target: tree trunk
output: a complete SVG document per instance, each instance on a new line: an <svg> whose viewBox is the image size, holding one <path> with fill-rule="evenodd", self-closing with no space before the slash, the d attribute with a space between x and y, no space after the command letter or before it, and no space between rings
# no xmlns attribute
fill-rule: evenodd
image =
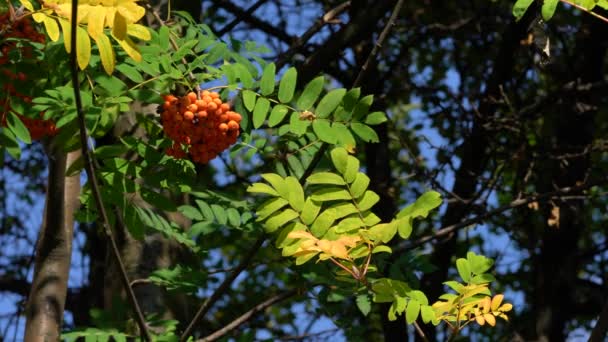
<svg viewBox="0 0 608 342"><path fill-rule="evenodd" d="M59 339L61 328L67 289L67 285L71 258L74 221L74 212L79 207L80 174L69 177L65 177L66 166L74 162L80 155L80 151L76 151L66 154L61 151L48 151L49 165L48 186L45 207L44 217L36 250L34 278L26 308L26 320L25 341L55 341Z"/></svg>
<svg viewBox="0 0 608 342"><path fill-rule="evenodd" d="M584 269L580 259L579 241L584 232L587 219L584 214L584 201L575 199L552 201L545 209L546 216L545 225L541 227L540 254L533 258L535 280L533 310L535 317L536 338L540 341L564 341L567 337L566 327L574 309L576 296L570 292L577 287L578 274ZM555 188L572 187L584 183L590 171L589 155L582 152L593 143L595 127L596 104L602 95L592 91L562 98L551 108L551 112L547 116L546 143L552 157L558 157L546 161L544 176L538 176L540 192L551 191ZM559 83L564 84L571 81L577 84L586 84L603 80L603 69L608 31L606 24L589 16L585 18L579 33L575 59L570 78ZM567 158L557 158L566 154L579 156ZM602 303L597 302L599 312ZM556 220L549 223L551 216Z"/></svg>

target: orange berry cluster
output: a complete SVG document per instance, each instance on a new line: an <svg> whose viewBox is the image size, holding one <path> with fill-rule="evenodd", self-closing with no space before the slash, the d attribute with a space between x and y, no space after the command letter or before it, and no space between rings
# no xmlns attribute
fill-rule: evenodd
<svg viewBox="0 0 608 342"><path fill-rule="evenodd" d="M235 143L239 134L241 115L231 110L229 103L223 103L218 93L204 90L198 94L191 92L184 96L178 97L171 95L164 96L164 102L162 106L161 121L165 134L174 142L172 146L166 150L166 154L179 159L189 157L193 162L206 164L231 145Z"/></svg>
<svg viewBox="0 0 608 342"><path fill-rule="evenodd" d="M0 62L1 74L5 79L11 81L5 83L0 92L0 126L6 126L6 119L7 113L11 111L9 98L16 97L21 99L27 103L31 103L31 98L19 93L14 86L19 82L26 82L28 78L26 74L20 71L16 72L1 66L10 64L9 53L15 49L19 49L19 51L24 58L32 58L31 46L17 46L16 41L2 41L0 44ZM13 20L8 12L0 15L0 28L3 38L16 38L27 39L33 42L44 43L45 39L44 35L35 30L29 17ZM28 129L32 140L38 140L46 136L54 136L57 132L55 125L52 121L42 119L43 113L40 113L40 118L28 118L21 114L17 114Z"/></svg>

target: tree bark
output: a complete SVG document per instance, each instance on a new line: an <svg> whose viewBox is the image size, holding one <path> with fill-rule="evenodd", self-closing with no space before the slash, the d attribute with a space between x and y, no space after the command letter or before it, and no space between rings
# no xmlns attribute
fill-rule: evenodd
<svg viewBox="0 0 608 342"><path fill-rule="evenodd" d="M79 205L80 183L80 174L69 177L64 176L67 166L72 164L80 155L80 151L65 153L61 151L48 151L49 166L48 185L45 207L44 217L36 250L34 278L26 308L26 320L25 341L55 341L59 339L61 328L66 296L71 257L74 222L74 214Z"/></svg>
<svg viewBox="0 0 608 342"><path fill-rule="evenodd" d="M584 269L580 257L579 242L586 229L586 220L583 200L555 200L544 209L546 215L538 243L541 252L532 258L535 277L533 308L535 319L535 338L541 341L562 341L567 339L567 324L574 310L575 298L570 292L577 287L578 275ZM557 187L575 186L584 183L590 171L590 156L581 152L593 143L597 110L597 105L601 95L595 91L562 98L555 105L550 107L547 116L545 143L553 156L572 154L581 156L564 159L551 159L546 161L538 180L540 191L551 190ZM589 16L584 18L577 42L577 58L568 64L573 66L571 70L570 79L561 80L562 85L571 82L585 84L603 80L603 70L608 32L608 25ZM601 302L597 302L598 310L601 310ZM557 221L549 223L551 216Z"/></svg>

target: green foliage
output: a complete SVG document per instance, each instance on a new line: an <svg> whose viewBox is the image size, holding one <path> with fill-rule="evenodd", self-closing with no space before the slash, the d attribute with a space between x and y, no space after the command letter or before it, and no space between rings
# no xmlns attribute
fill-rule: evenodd
<svg viewBox="0 0 608 342"><path fill-rule="evenodd" d="M110 144L96 147L93 151L104 204L108 209L112 224L124 226L134 238L143 239L147 234L159 233L200 256L204 254L202 239L234 231L251 232L261 228L275 236L275 245L284 256L309 269L305 276L330 284L335 299L344 294L354 296L357 307L365 316L372 312L372 303L391 303L388 318L393 321L401 314L408 324L418 321L435 324L445 320L456 332L472 321L494 325L494 317L505 318L511 304L502 304L501 294L490 299L489 283L495 280L489 272L492 260L472 253L456 261L457 270L464 283L449 281L444 283L456 292L440 296L441 301L431 305L425 294L405 274L398 279L386 276L380 264L383 256L392 254L391 241L410 238L415 220L425 218L442 203L440 194L430 190L401 210L389 222L382 222L372 209L381 199L370 187L370 179L361 169L360 161L354 154L359 143L376 143L380 140L373 126L385 123L389 119L384 112L370 112L374 96L361 94L361 89L326 88L330 82L322 75L305 84L298 84L298 72L294 66L278 76L275 64L264 62L251 52L259 49L253 44L244 44L246 52L239 48L240 42L225 43L214 36L209 28L183 16L177 18L177 24L153 30L135 25L123 33L120 27L80 27L78 62L82 70L80 82L87 134L95 139L107 136L135 100L155 105L162 103L162 96L179 88L192 89L205 82L225 81L221 87L223 98L240 91L234 107L242 109L241 138L229 153L234 160L241 156L249 162L255 155L268 164L261 180L250 185L246 191L261 198L244 197L243 185L237 194L208 188L201 176L201 169L188 160L176 160L163 152L172 142L160 136L161 130L155 117L146 112L136 115L137 125L147 137L128 134ZM45 113L43 118L54 120L61 132L52 142L67 152L80 148L79 129L72 88L65 85L66 74L49 76L34 94L31 110ZM202 270L180 265L154 271L148 281L172 291L195 294L210 277ZM16 158L20 155L19 141L32 143L28 131L16 114L8 113L6 127L0 128L0 147ZM66 340L126 340L134 336L119 331L131 331L115 322L63 334ZM82 207L76 217L83 222L95 222L99 215L89 186L85 186L81 196ZM49 10L41 10L36 14L53 40L59 40L59 25L66 36L66 20L51 15ZM37 50L52 62L66 57L59 41ZM179 212L192 223L188 231L171 221L161 212ZM154 317L148 319L164 327L163 339L174 341L175 321L157 321ZM519 0L514 7L515 17L522 17L532 1ZM542 12L546 19L553 15L557 1L546 1ZM85 162L80 159L68 167L67 175L79 174ZM174 198L187 194L190 201L178 206ZM136 45L126 35L148 40L145 45ZM332 272L322 273L325 260L329 262ZM89 35L97 42L97 50L91 50ZM113 41L106 37L111 29ZM25 105L15 101L14 108ZM30 2L22 1L32 10Z"/></svg>
<svg viewBox="0 0 608 342"><path fill-rule="evenodd" d="M572 2L578 6L578 8L598 16L600 16L592 11L596 6L604 9L608 9L608 0L575 0ZM541 13L543 20L547 21L551 19L554 15L558 5L563 0L542 0ZM534 1L535 0L517 0L514 4L512 13L516 18L518 20L522 18Z"/></svg>

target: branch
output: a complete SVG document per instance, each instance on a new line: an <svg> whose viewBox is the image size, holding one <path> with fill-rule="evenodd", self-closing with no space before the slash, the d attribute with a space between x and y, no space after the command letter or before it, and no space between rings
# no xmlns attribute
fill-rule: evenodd
<svg viewBox="0 0 608 342"><path fill-rule="evenodd" d="M217 340L246 322L251 319L254 315L279 302L289 298L297 294L299 290L291 289L293 290L286 291L280 294L276 295L257 305L227 325L202 339L197 340L197 342L205 342Z"/></svg>
<svg viewBox="0 0 608 342"><path fill-rule="evenodd" d="M265 235L262 235L254 244L238 265L224 280L220 286L216 289L212 295L205 300L188 326L180 338L180 341L185 342L189 337L198 321L203 318L212 306L224 293L228 291L233 282L238 276L251 262L253 258L265 240Z"/></svg>
<svg viewBox="0 0 608 342"><path fill-rule="evenodd" d="M479 223L489 218L506 211L534 202L554 198L560 198L564 195L577 192L591 187L597 184L594 183L590 183L579 186L563 188L550 192L534 195L529 195L528 197L517 199L503 206L467 220L441 228L434 233L430 235L422 237L415 241L410 243L400 243L393 251L400 253L417 247L431 241L450 234L473 224Z"/></svg>
<svg viewBox="0 0 608 342"><path fill-rule="evenodd" d="M357 77L353 83L352 88L358 87L367 71L368 66L377 54L379 47L381 47L383 43L395 22L398 13L403 4L403 0L398 0L389 18L374 47L368 56ZM301 183L311 174L327 149L327 143L323 143L313 158L313 159L303 174L300 180Z"/></svg>
<svg viewBox="0 0 608 342"><path fill-rule="evenodd" d="M326 12L323 16L316 20L314 24L303 34L295 40L288 50L282 53L277 57L277 61L276 63L277 69L281 69L297 52L301 47L326 24L332 21L349 7L351 3L350 1L347 1Z"/></svg>
<svg viewBox="0 0 608 342"><path fill-rule="evenodd" d="M217 36L220 37L230 31L243 20L241 16L237 16L233 21L226 25L219 31L217 32ZM255 11L268 0L258 0L257 2L250 7L245 11L245 15L252 16Z"/></svg>
<svg viewBox="0 0 608 342"><path fill-rule="evenodd" d="M136 320L142 336L145 341L150 341L151 337L146 325L145 320L129 281L128 276L117 245L103 201L96 176L96 172L94 164L88 148L88 137L86 129L85 119L80 92L80 84L78 78L77 52L76 43L78 1L72 0L71 26L71 40L70 63L72 80L72 84L74 91L75 103L78 116L80 140L85 169L90 183L97 210L102 219L102 223L105 233L110 241L112 252L117 261L119 268L120 277L130 302L136 314Z"/></svg>
<svg viewBox="0 0 608 342"><path fill-rule="evenodd" d="M379 50L387 36L393 26L399 12L403 4L403 0L398 0L386 25L380 35L377 41L364 64L361 69L358 75L353 84L353 88L357 87L361 83L363 79L367 74L368 69L369 65L374 59Z"/></svg>
<svg viewBox="0 0 608 342"><path fill-rule="evenodd" d="M213 0L214 3L234 15L239 19L252 25L253 27L273 36L279 39L285 43L290 44L293 42L293 37L288 34L283 30L273 26L267 22L260 19L256 17L248 11L243 9L229 1L225 0Z"/></svg>

